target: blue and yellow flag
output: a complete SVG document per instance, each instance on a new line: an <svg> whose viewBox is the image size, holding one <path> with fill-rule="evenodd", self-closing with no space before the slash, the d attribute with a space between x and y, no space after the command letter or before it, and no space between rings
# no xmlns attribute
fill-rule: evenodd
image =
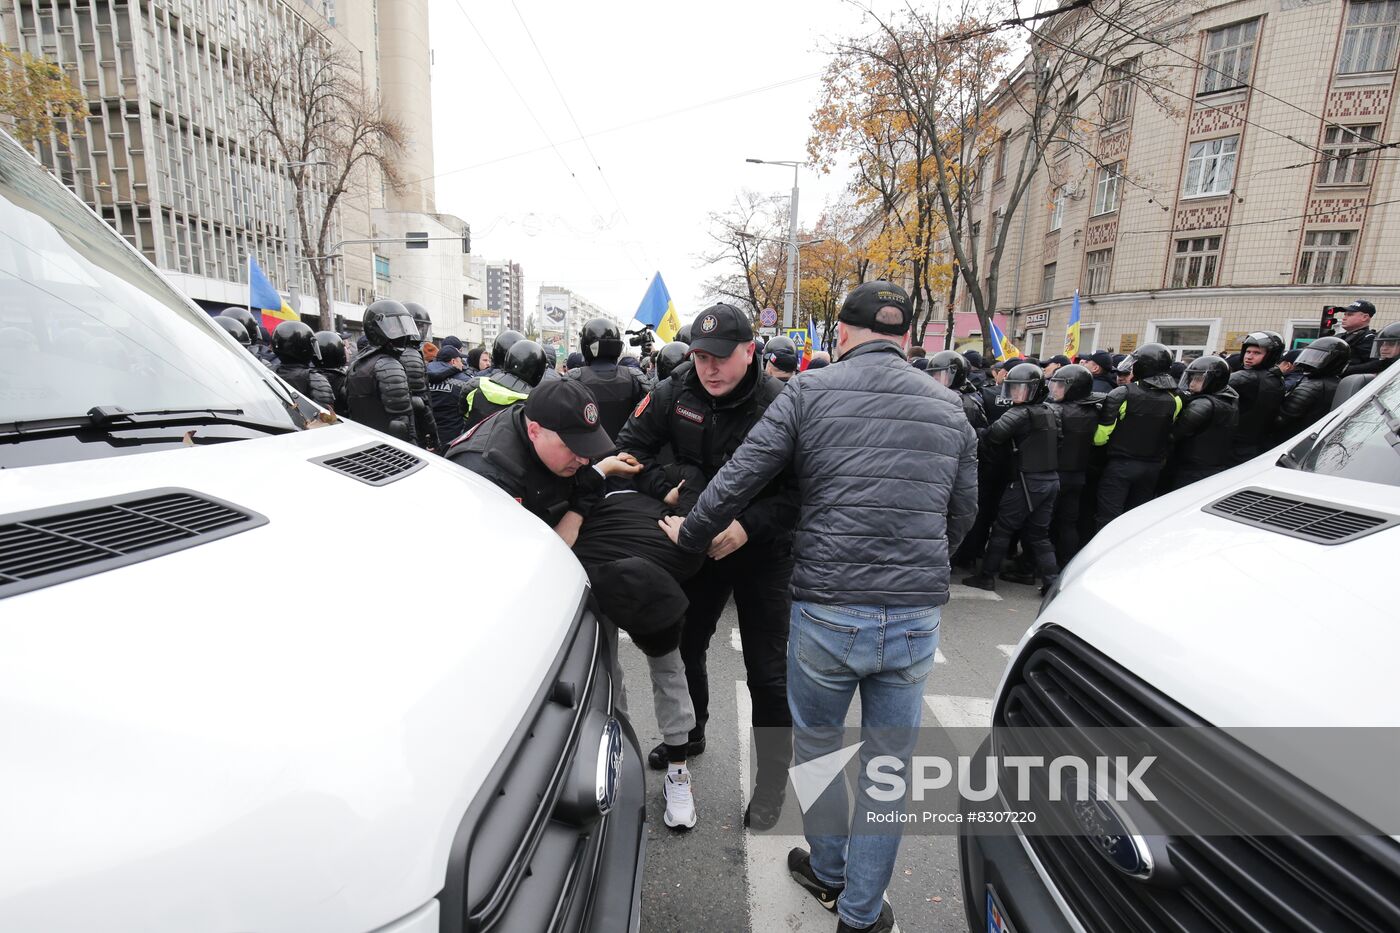
<svg viewBox="0 0 1400 933"><path fill-rule="evenodd" d="M1077 288L1073 296L1073 300L1065 340L1065 353L1073 362L1080 353L1080 297Z"/></svg>
<svg viewBox="0 0 1400 933"><path fill-rule="evenodd" d="M634 316L638 322L653 329L662 342L671 342L681 327L678 313L660 273L657 271Z"/></svg>
<svg viewBox="0 0 1400 933"><path fill-rule="evenodd" d="M250 309L260 314L263 327L271 334L279 324L285 321L299 321L300 317L285 301L261 269L254 258L249 256L249 287Z"/></svg>
<svg viewBox="0 0 1400 933"><path fill-rule="evenodd" d="M1020 358L1022 354L1010 341L994 321L990 321L992 350L997 362L1003 362L1009 359Z"/></svg>

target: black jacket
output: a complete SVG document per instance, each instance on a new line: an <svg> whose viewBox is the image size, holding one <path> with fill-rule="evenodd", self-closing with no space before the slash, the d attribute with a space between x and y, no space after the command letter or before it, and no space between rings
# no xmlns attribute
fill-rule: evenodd
<svg viewBox="0 0 1400 933"><path fill-rule="evenodd" d="M1260 453L1270 436L1285 394L1283 377L1276 369L1243 369L1231 374L1228 386L1237 393L1238 422L1232 443L1236 460L1240 462Z"/></svg>
<svg viewBox="0 0 1400 933"><path fill-rule="evenodd" d="M342 368L318 368L319 372L324 376L331 386L335 400L335 409L338 414L349 417L349 406L346 388L348 375L348 367Z"/></svg>
<svg viewBox="0 0 1400 933"><path fill-rule="evenodd" d="M957 390L960 397L964 413L979 438L987 428L989 423L983 401L982 394L976 386L965 383Z"/></svg>
<svg viewBox="0 0 1400 933"><path fill-rule="evenodd" d="M396 352L388 348L374 348L357 356L351 367L347 382L347 393L351 418L359 423L391 434L399 439L415 442L412 399L409 393L407 376Z"/></svg>
<svg viewBox="0 0 1400 933"><path fill-rule="evenodd" d="M1097 429L1101 405L1104 397L1095 393L1086 398L1072 402L1046 402L1050 407L1056 410L1060 420L1061 438L1058 456L1060 473L1081 473L1087 470L1092 452L1094 435Z"/></svg>
<svg viewBox="0 0 1400 933"><path fill-rule="evenodd" d="M1285 396L1278 413L1270 445L1281 443L1295 435L1322 417L1328 412L1339 381L1337 377L1319 377L1308 374Z"/></svg>
<svg viewBox="0 0 1400 933"><path fill-rule="evenodd" d="M1056 410L1042 403L1014 405L985 430L982 436L982 449L989 459L1004 459L1014 454L1015 467L1018 473L1058 473L1058 449L1061 437L1058 414Z"/></svg>
<svg viewBox="0 0 1400 933"><path fill-rule="evenodd" d="M1373 343L1377 332L1374 328L1368 327L1361 330L1350 332L1342 332L1338 334L1351 348L1350 365L1363 364L1369 360L1372 352Z"/></svg>
<svg viewBox="0 0 1400 933"><path fill-rule="evenodd" d="M466 397L469 380L464 374L448 363L435 361L427 365L428 396L430 406L440 440L444 445L449 444L465 430Z"/></svg>
<svg viewBox="0 0 1400 933"><path fill-rule="evenodd" d="M1148 381L1136 381L1117 387L1106 396L1100 411L1099 425L1095 437L1095 446L1106 446L1108 457L1162 463L1168 452L1173 424L1181 411L1182 401L1173 388L1167 388L1172 380L1163 374Z"/></svg>
<svg viewBox="0 0 1400 933"><path fill-rule="evenodd" d="M433 450L440 448L436 425L429 404L426 370L427 365L420 349L416 347L408 347L401 352L400 360L404 368L412 401L417 441L423 447Z"/></svg>
<svg viewBox="0 0 1400 933"><path fill-rule="evenodd" d="M600 423L612 438L616 439L636 405L648 394L642 373L627 366L596 360L586 366L569 372L565 377L579 381L589 388L598 403Z"/></svg>
<svg viewBox="0 0 1400 933"><path fill-rule="evenodd" d="M795 471L802 499L793 552L792 592L796 599L836 605L936 606L948 602L949 559L972 524L977 510L977 440L955 393L907 364L897 346L882 340L855 347L832 366L803 373L789 383L726 466L712 480L681 528L680 545L702 551L743 505L784 472Z"/></svg>
<svg viewBox="0 0 1400 933"><path fill-rule="evenodd" d="M593 467L584 467L571 477L561 477L548 470L536 455L527 435L523 406L517 405L482 423L452 446L445 454L446 458L490 480L552 528L570 510L586 516L601 495L605 483L601 476Z"/></svg>
<svg viewBox="0 0 1400 933"><path fill-rule="evenodd" d="M1169 460L1175 469L1195 471L1223 467L1232 461L1233 439L1237 433L1239 396L1228 385L1219 392L1207 395L1192 395L1185 399L1182 410L1173 427L1174 448Z"/></svg>
<svg viewBox="0 0 1400 933"><path fill-rule="evenodd" d="M676 463L698 466L707 479L712 479L734 454L771 403L784 391L784 384L762 372L758 353L743 381L728 395L715 400L705 390L692 366L683 373L679 367L638 404L616 439L619 450L633 454L648 468L637 478L637 488L659 500L669 491L664 454L668 445ZM798 511L797 491L790 477L780 477L772 482L736 517L751 540L784 545L790 540Z"/></svg>
<svg viewBox="0 0 1400 933"><path fill-rule="evenodd" d="M1098 394L1106 395L1118 387L1116 380L1105 374L1101 374L1093 376L1092 392Z"/></svg>
<svg viewBox="0 0 1400 933"><path fill-rule="evenodd" d="M309 398L324 409L334 412L336 408L336 401L334 389L322 371L314 369L307 364L280 362L271 367L272 371L298 391L302 395Z"/></svg>
<svg viewBox="0 0 1400 933"><path fill-rule="evenodd" d="M1011 399L1002 394L1001 387L991 380L979 389L987 423L992 424L1012 407Z"/></svg>
<svg viewBox="0 0 1400 933"><path fill-rule="evenodd" d="M1344 376L1360 374L1378 374L1382 372L1398 358L1392 357L1388 359L1369 359L1362 363L1353 363L1346 368L1343 374Z"/></svg>

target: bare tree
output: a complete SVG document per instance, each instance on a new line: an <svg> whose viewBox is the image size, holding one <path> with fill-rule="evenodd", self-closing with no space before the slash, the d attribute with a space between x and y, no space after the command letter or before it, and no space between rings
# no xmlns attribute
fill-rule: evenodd
<svg viewBox="0 0 1400 933"><path fill-rule="evenodd" d="M331 267L326 258L331 247L337 208L342 200L363 188L366 166L376 169L384 182L392 186L401 183L397 160L405 142L406 131L399 122L383 113L376 98L364 88L359 71L336 45L309 27L267 37L247 66L249 96L261 131L270 139L292 187L296 237L309 265L320 312L320 327L329 330L333 325L330 285Z"/></svg>
<svg viewBox="0 0 1400 933"><path fill-rule="evenodd" d="M787 204L745 189L736 197L733 205L724 212L711 213L709 234L714 248L700 257L701 263L716 268L717 274L705 283L704 301L725 301L747 311L755 320L761 310L781 302L786 276L785 255L788 220Z"/></svg>

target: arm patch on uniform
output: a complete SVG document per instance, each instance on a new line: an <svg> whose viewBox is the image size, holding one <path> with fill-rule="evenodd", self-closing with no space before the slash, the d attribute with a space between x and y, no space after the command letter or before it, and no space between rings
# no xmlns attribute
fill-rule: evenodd
<svg viewBox="0 0 1400 933"><path fill-rule="evenodd" d="M651 395L647 394L637 405L632 412L632 417L640 417L646 409L651 399Z"/></svg>

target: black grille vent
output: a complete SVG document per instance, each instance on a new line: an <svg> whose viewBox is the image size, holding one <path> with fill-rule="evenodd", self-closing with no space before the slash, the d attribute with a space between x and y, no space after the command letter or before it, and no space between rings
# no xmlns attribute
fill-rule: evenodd
<svg viewBox="0 0 1400 933"><path fill-rule="evenodd" d="M112 499L97 500L0 517L0 599L156 557L265 524L265 517L187 490L160 489Z"/></svg>
<svg viewBox="0 0 1400 933"><path fill-rule="evenodd" d="M1327 503L1301 499L1259 489L1252 488L1239 491L1204 507L1204 511L1228 519L1305 540L1329 545L1344 543L1375 532L1396 523L1396 517L1347 510Z"/></svg>
<svg viewBox="0 0 1400 933"><path fill-rule="evenodd" d="M373 486L382 486L402 478L424 467L427 461L407 452L388 444L376 444L316 459L310 461Z"/></svg>

